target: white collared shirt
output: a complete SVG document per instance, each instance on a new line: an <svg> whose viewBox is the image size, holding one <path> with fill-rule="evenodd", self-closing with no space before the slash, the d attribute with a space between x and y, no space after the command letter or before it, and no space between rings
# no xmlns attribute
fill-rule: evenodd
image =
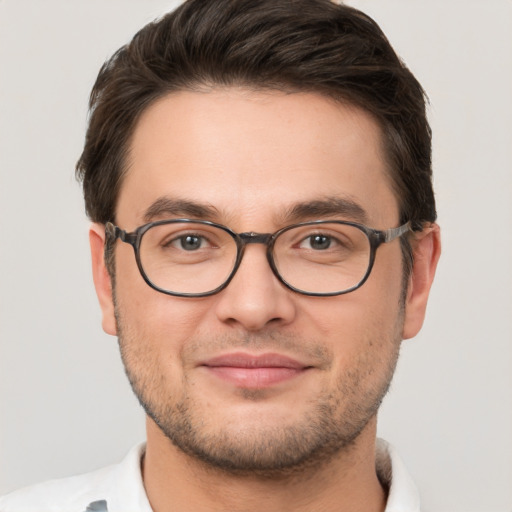
<svg viewBox="0 0 512 512"><path fill-rule="evenodd" d="M68 478L50 481L19 490L0 498L0 512L82 512L97 511L120 512L152 512L143 484L141 472L141 459L146 445L142 443L134 447L120 464L114 465L86 474ZM385 512L420 512L419 496L416 487L396 451L385 441L378 439L376 453L377 472L381 481L390 488Z"/></svg>

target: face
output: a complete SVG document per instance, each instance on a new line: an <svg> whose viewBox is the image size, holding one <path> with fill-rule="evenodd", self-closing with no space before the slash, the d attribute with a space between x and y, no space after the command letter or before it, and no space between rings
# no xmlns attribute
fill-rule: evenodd
<svg viewBox="0 0 512 512"><path fill-rule="evenodd" d="M147 286L137 269L132 247L119 241L115 245L116 285L114 302L100 261L102 230L97 225L92 231L93 259L96 251L96 284L103 309L105 331L118 335L124 363L133 388L151 420L184 453L231 471L275 471L330 458L354 443L363 432L374 427L376 411L392 377L407 316L410 293L403 300L401 252L399 240L380 246L369 281L353 293L332 297L306 297L286 289L271 272L263 245L249 245L235 277L222 292L206 298L183 298L164 295ZM363 221L372 228L385 229L398 226L398 208L386 170L379 127L369 115L357 109L337 104L319 95L252 92L244 89L220 89L207 92L178 92L158 101L143 114L133 135L128 170L120 191L116 224L128 232L149 221L181 217L205 218L228 226L236 232L273 232L293 222L320 219ZM333 200L358 205L357 211L332 211ZM317 204L316 211L306 205Z"/></svg>

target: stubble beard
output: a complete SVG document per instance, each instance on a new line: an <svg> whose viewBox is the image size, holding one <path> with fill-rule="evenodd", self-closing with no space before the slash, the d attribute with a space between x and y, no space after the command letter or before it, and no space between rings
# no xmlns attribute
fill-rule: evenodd
<svg viewBox="0 0 512 512"><path fill-rule="evenodd" d="M389 388L398 358L403 320L402 311L397 320L394 333L386 339L369 341L368 346L386 359L374 361L382 367L377 370L368 364L354 365L353 369L340 376L337 386L317 397L300 420L288 425L261 426L257 423L241 428L227 428L226 423L217 428L210 428L197 399L189 393L190 388L187 375L182 376L182 395L177 401L162 375L158 375L159 361L149 350L150 345L130 334L130 329L126 328L116 305L116 316L120 351L127 376L134 392L145 411L175 447L210 469L220 470L235 475L265 478L286 478L326 464L341 453L349 451L365 428L375 416ZM300 351L307 343L275 332L265 336L247 336L243 343L243 347L256 348L294 347ZM240 390L245 399L255 401L265 398L265 391ZM240 339L216 340L218 346L240 346ZM193 340L190 346L205 346L209 340ZM367 383L369 375L380 371L379 378L373 377L371 385ZM378 347L387 347L383 355L378 353ZM367 356L362 349L361 361L366 361ZM325 351L321 356L327 361L330 356Z"/></svg>

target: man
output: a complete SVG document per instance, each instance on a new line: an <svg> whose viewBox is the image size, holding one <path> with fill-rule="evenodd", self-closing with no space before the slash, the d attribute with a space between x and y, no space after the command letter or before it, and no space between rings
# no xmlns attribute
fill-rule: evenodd
<svg viewBox="0 0 512 512"><path fill-rule="evenodd" d="M398 58L375 23L359 11L324 0L189 0L174 12L145 27L102 67L91 96L91 114L84 150L77 166L91 223L90 236L94 280L103 315L103 330L117 337L128 378L147 415L147 443L134 448L120 465L64 480L42 484L0 499L1 511L256 511L419 511L418 494L393 448L376 438L376 414L392 378L402 339L413 337L421 327L440 249L431 179L430 133L421 86Z"/></svg>

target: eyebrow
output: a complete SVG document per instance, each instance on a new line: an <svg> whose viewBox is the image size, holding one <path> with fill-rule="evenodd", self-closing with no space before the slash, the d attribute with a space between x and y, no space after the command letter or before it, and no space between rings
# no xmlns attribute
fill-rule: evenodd
<svg viewBox="0 0 512 512"><path fill-rule="evenodd" d="M321 199L297 203L291 206L285 213L283 217L283 222L299 222L313 219L320 219L328 217L340 217L364 224L368 222L368 217L367 213L363 207L352 199L345 197L332 196Z"/></svg>
<svg viewBox="0 0 512 512"><path fill-rule="evenodd" d="M218 210L212 205L194 202L184 199L179 199L163 196L154 201L144 212L144 221L149 222L156 218L169 217L190 217L209 220L218 217Z"/></svg>
<svg viewBox="0 0 512 512"><path fill-rule="evenodd" d="M279 226L314 219L321 219L329 217L340 217L362 223L368 223L368 216L363 207L353 200L347 197L332 196L320 199L295 203L290 206L281 214L277 217ZM174 198L167 196L162 196L152 203L144 212L144 219L147 223L159 218L177 217L202 219L218 221L222 216L217 208L210 204L197 202L185 199ZM234 217L229 214L229 218Z"/></svg>

